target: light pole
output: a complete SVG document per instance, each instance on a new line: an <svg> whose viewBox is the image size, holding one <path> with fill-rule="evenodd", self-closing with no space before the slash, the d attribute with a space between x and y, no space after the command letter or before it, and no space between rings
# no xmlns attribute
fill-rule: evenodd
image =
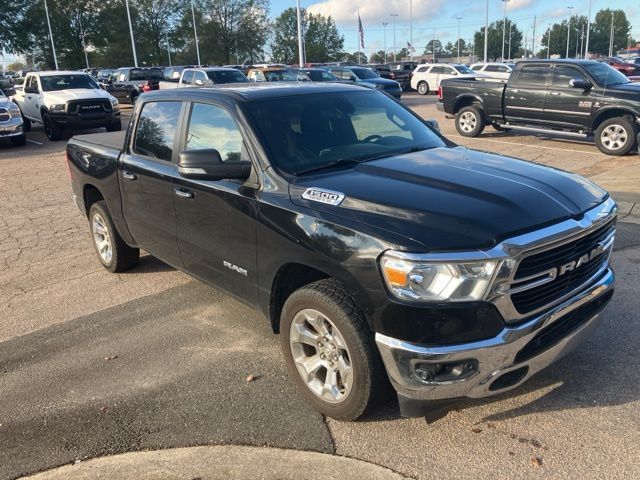
<svg viewBox="0 0 640 480"><path fill-rule="evenodd" d="M512 34L512 23L510 20L509 25L509 39L508 46L509 44L508 51L508 56L509 62L511 59L511 52Z"/></svg>
<svg viewBox="0 0 640 480"><path fill-rule="evenodd" d="M138 68L138 63L133 32L131 18L129 5L129 1L127 0L126 1L126 5L128 21L131 41L132 49L134 60L134 66Z"/></svg>
<svg viewBox="0 0 640 480"><path fill-rule="evenodd" d="M551 35L553 28L553 24L549 29L548 37L547 42L547 59L550 59L551 41Z"/></svg>
<svg viewBox="0 0 640 480"><path fill-rule="evenodd" d="M165 30L165 38L167 46L167 50L169 63L169 66L173 66L172 65L170 50L170 45L168 37L168 33L166 29Z"/></svg>
<svg viewBox="0 0 640 480"><path fill-rule="evenodd" d="M502 49L501 60L504 61L505 46L506 26L507 6L507 2L508 4L509 0L500 0L504 2L504 7L503 26L503 30Z"/></svg>
<svg viewBox="0 0 640 480"><path fill-rule="evenodd" d="M488 36L489 14L489 0L486 0L485 21L484 43L484 62L486 63L488 60Z"/></svg>
<svg viewBox="0 0 640 480"><path fill-rule="evenodd" d="M80 12L78 10L78 17L80 25L81 33L82 45L84 53L87 69L89 69L89 63L87 51L86 49L85 36L84 30L82 24L82 16Z"/></svg>
<svg viewBox="0 0 640 480"><path fill-rule="evenodd" d="M584 38L585 34L584 29L585 28L584 25L582 26L581 37L580 54L582 59L586 58L584 50Z"/></svg>
<svg viewBox="0 0 640 480"><path fill-rule="evenodd" d="M458 26L457 43L457 55L458 59L457 60L459 64L460 62L460 24L462 17L456 17L456 18L458 22Z"/></svg>
<svg viewBox="0 0 640 480"><path fill-rule="evenodd" d="M569 58L569 45L570 39L571 21L571 17L572 9L575 7L571 6L568 6L569 14L568 22L567 35L566 56L565 58Z"/></svg>
<svg viewBox="0 0 640 480"><path fill-rule="evenodd" d="M303 68L305 63L304 58L303 44L302 27L301 11L300 6L300 1L298 0L296 1L297 7L297 28L298 42L299 58L299 62L300 68Z"/></svg>
<svg viewBox="0 0 640 480"><path fill-rule="evenodd" d="M393 19L393 54L394 62L398 61L397 60L396 54L397 50L396 37L396 17L398 17L398 14L391 13L390 15Z"/></svg>
<svg viewBox="0 0 640 480"><path fill-rule="evenodd" d="M592 0L589 0L588 15L587 30L586 35L585 56L586 60L590 58L589 51L589 40L590 28L591 12Z"/></svg>
<svg viewBox="0 0 640 480"><path fill-rule="evenodd" d="M55 67L56 70L58 70L58 66L57 57L55 49L54 41L53 39L51 26L47 3L46 0L44 0L44 3L47 20L48 27L50 38Z"/></svg>
<svg viewBox="0 0 640 480"><path fill-rule="evenodd" d="M410 42L411 48L410 46L409 53L410 61L412 61L414 47L413 46L413 31L412 26L413 28L412 17L412 0L409 0L410 20Z"/></svg>
<svg viewBox="0 0 640 480"><path fill-rule="evenodd" d="M614 14L612 10L611 17L611 23L610 38L609 57L613 57L614 37Z"/></svg>
<svg viewBox="0 0 640 480"><path fill-rule="evenodd" d="M436 64L436 54L435 49L436 43L435 45L436 28L433 28L432 41L432 63Z"/></svg>
<svg viewBox="0 0 640 480"><path fill-rule="evenodd" d="M382 23L383 27L384 45L384 58L382 63L386 63L387 61L387 52L386 33L386 27L388 26L388 22L384 22Z"/></svg>
<svg viewBox="0 0 640 480"><path fill-rule="evenodd" d="M197 58L198 65L201 65L200 55L199 48L199 44L197 34L195 15L194 5L193 0L191 0L192 19L193 23L194 32L195 44L196 48Z"/></svg>

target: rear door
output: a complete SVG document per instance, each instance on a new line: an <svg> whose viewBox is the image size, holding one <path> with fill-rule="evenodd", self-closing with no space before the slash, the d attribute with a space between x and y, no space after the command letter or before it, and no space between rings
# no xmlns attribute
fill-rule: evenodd
<svg viewBox="0 0 640 480"><path fill-rule="evenodd" d="M123 213L129 230L138 245L153 255L173 266L182 267L176 239L176 219L174 209L174 191L172 185L172 178L177 175L177 153L175 146L183 103L179 101L154 101L145 102L137 119L132 140L120 158L119 173Z"/></svg>
<svg viewBox="0 0 640 480"><path fill-rule="evenodd" d="M592 81L579 69L572 65L556 64L553 69L552 81L547 96L544 109L546 117L549 123L567 128L578 130L589 127L591 123L591 113L594 100L593 89L572 88L569 81L574 80Z"/></svg>
<svg viewBox="0 0 640 480"><path fill-rule="evenodd" d="M257 201L258 185L255 176L246 181L236 180L221 180L217 181L188 179L178 176L174 184L175 209L177 218L178 245L187 271L206 282L217 285L252 304L257 304L257 274L256 239ZM190 106L185 134L181 140L181 150L217 149L223 161L251 160L239 123L232 112L219 104L195 102Z"/></svg>
<svg viewBox="0 0 640 480"><path fill-rule="evenodd" d="M128 71L125 69L119 69L112 76L112 84L107 87L107 91L112 95L117 98L119 102L124 103L129 102L128 93L128 89L126 83L128 80Z"/></svg>
<svg viewBox="0 0 640 480"><path fill-rule="evenodd" d="M26 79L24 85L23 94L24 94L23 105L24 114L29 118L34 119L40 119L39 104L40 93L33 93L29 93L24 89L31 88L35 88L39 92L40 92L40 87L38 83L36 75L29 74Z"/></svg>
<svg viewBox="0 0 640 480"><path fill-rule="evenodd" d="M511 76L506 88L504 96L504 113L506 120L514 123L537 124L547 123L544 108L551 75L551 65L546 63L533 63L523 65L519 72Z"/></svg>

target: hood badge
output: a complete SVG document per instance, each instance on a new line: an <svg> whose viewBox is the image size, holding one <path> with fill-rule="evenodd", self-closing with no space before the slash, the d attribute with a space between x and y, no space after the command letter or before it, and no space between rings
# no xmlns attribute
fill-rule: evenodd
<svg viewBox="0 0 640 480"><path fill-rule="evenodd" d="M304 199L317 202L336 206L340 204L346 196L343 193L324 189L320 188L311 187L306 189L302 196Z"/></svg>

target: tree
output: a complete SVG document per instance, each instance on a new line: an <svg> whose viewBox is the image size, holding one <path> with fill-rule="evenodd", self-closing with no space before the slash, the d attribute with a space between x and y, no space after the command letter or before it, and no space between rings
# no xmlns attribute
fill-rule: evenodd
<svg viewBox="0 0 640 480"><path fill-rule="evenodd" d="M613 49L613 56L619 50L627 47L631 27L625 12L621 10L602 9L596 14L595 20L592 24L589 47L590 52L605 55L609 55L609 49L611 29L611 21L613 15L613 30L614 34Z"/></svg>
<svg viewBox="0 0 640 480"><path fill-rule="evenodd" d="M505 23L502 19L489 24L488 34L487 53L488 59L495 60L499 59L502 55L503 43L503 25L506 27L504 39L504 57L509 58L509 46L511 47L511 57L522 48L523 35L517 25L508 18ZM483 59L484 54L485 30L483 26L480 30L475 32L473 41L474 47L474 54ZM511 34L510 38L511 42L509 45L509 33L511 29Z"/></svg>
<svg viewBox="0 0 640 480"><path fill-rule="evenodd" d="M333 19L319 14L313 14L301 8L303 37L306 62L321 63L338 59L344 44L344 39L339 33ZM271 45L272 61L288 64L299 63L298 50L297 13L295 8L287 8L275 20L273 24L273 37Z"/></svg>
<svg viewBox="0 0 640 480"><path fill-rule="evenodd" d="M22 70L26 68L26 66L24 63L17 61L12 63L7 66L7 70L13 71L15 71L13 72Z"/></svg>
<svg viewBox="0 0 640 480"><path fill-rule="evenodd" d="M562 22L554 24L546 30L542 37L541 44L542 47L539 53L540 57L545 57L548 55L558 55L565 58L567 50L567 36L569 25L568 20L563 20ZM569 57L575 57L577 50L580 57L584 42L583 33L586 38L587 16L573 16L571 19L571 31L569 37Z"/></svg>
<svg viewBox="0 0 640 480"><path fill-rule="evenodd" d="M374 53L373 53L369 59L369 63L377 64L381 64L386 63L385 58L385 54L384 50L380 50Z"/></svg>
<svg viewBox="0 0 640 480"><path fill-rule="evenodd" d="M425 45L424 55L432 55L434 52L434 43L435 45L435 51L436 55L441 52L442 52L443 48L441 40L435 39L435 43L433 39L428 42L426 46Z"/></svg>

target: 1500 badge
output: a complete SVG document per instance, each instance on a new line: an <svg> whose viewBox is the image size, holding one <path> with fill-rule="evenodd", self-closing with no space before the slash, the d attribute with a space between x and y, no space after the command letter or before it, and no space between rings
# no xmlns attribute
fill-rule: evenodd
<svg viewBox="0 0 640 480"><path fill-rule="evenodd" d="M303 194L302 193L302 198L308 200L332 205L336 206L340 204L345 197L343 193L324 189L316 188L307 188Z"/></svg>
<svg viewBox="0 0 640 480"><path fill-rule="evenodd" d="M580 101L578 105L579 107L584 108L591 108L592 104L594 104L590 101Z"/></svg>

